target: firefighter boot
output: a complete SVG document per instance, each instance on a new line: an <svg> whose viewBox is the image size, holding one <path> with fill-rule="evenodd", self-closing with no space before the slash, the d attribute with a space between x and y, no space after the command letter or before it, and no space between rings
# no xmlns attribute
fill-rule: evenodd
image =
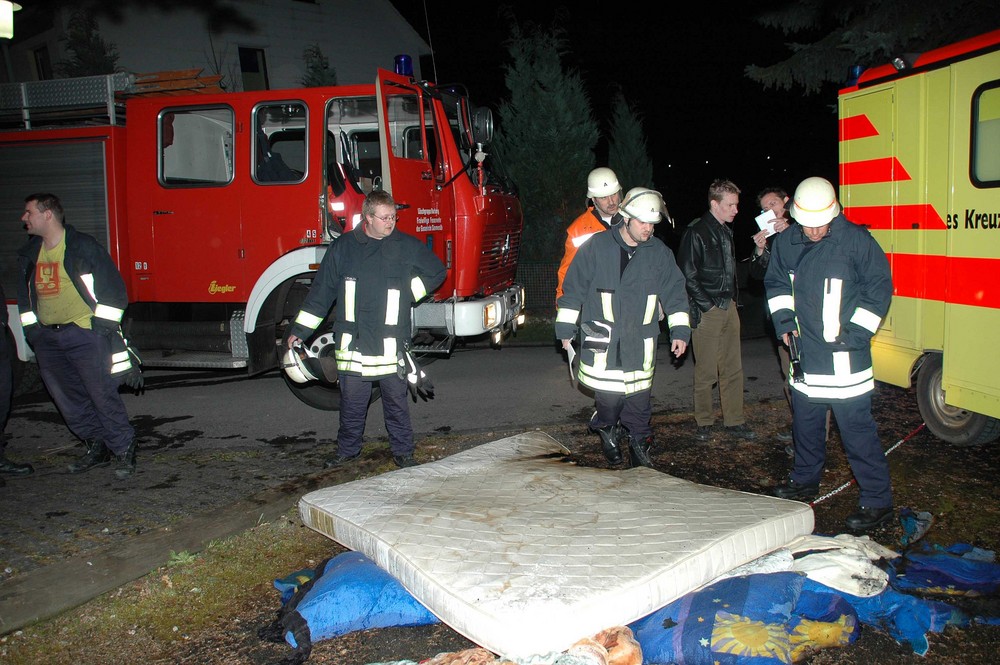
<svg viewBox="0 0 1000 665"><path fill-rule="evenodd" d="M650 468L655 468L649 455L649 451L653 443L653 437L651 435L644 438L639 438L631 436L628 437L629 450L633 466L644 466Z"/></svg>
<svg viewBox="0 0 1000 665"><path fill-rule="evenodd" d="M115 454L115 464L114 473L116 477L121 480L127 479L135 472L136 464L136 442L134 438L124 452Z"/></svg>
<svg viewBox="0 0 1000 665"><path fill-rule="evenodd" d="M83 456L76 461L68 465L68 471L74 474L84 472L96 467L108 465L111 459L111 453L102 440L98 439L89 439L84 441L87 451Z"/></svg>
<svg viewBox="0 0 1000 665"><path fill-rule="evenodd" d="M623 428L619 425L615 424L599 428L590 427L590 430L595 433L600 437L604 454L609 463L616 466L621 464L623 460L621 445L621 440L623 437Z"/></svg>

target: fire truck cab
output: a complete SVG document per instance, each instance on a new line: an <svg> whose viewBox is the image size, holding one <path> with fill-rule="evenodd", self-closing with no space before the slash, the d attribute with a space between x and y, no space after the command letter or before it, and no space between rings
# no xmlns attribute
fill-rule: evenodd
<svg viewBox="0 0 1000 665"><path fill-rule="evenodd" d="M1000 160L1000 31L996 31L919 55L908 54L889 64L864 71L855 84L840 91L840 195L847 218L868 227L888 255L893 275L894 296L887 316L873 342L875 379L906 388L916 383L918 406L927 426L939 438L957 445L978 445L1000 437Z"/></svg>
<svg viewBox="0 0 1000 665"><path fill-rule="evenodd" d="M130 302L123 323L124 332L139 350L145 367L242 368L252 375L276 368L283 331L296 314L329 243L360 222L363 198L375 188L390 191L397 202L400 230L417 237L436 253L449 270L444 284L414 310L414 349L419 353L449 354L456 338L489 335L496 346L523 321L524 295L515 278L522 226L521 209L512 185L487 150L493 134L490 110L473 107L461 87L440 87L379 69L376 84L233 93L131 95L121 76L38 82L4 90L0 112L0 209L8 220L19 217L26 194L49 190L63 199L67 222L105 242L126 281ZM16 294L14 252L24 241L23 230L14 222L2 228L4 284L9 300ZM339 392L329 383L299 384L285 380L297 397L316 408L338 408ZM82 114L96 102L83 100L86 87L94 88L102 120ZM26 360L31 354L17 328L18 356Z"/></svg>

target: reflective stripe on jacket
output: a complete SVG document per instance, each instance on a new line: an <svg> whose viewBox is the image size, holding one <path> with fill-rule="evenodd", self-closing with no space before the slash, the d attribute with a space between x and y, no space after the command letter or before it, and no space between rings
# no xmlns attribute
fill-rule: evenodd
<svg viewBox="0 0 1000 665"><path fill-rule="evenodd" d="M828 235L818 242L809 241L799 226L794 225L776 237L764 282L775 331L778 336L797 329L805 382L789 382L792 388L817 401L847 400L868 394L874 390L871 350L871 341L888 310L892 294L891 272L885 254L866 228L853 224L841 214L831 222Z"/></svg>
<svg viewBox="0 0 1000 665"><path fill-rule="evenodd" d="M664 310L671 339L689 340L691 334L684 280L669 249L656 237L634 248L627 246L621 236L621 225L615 225L608 232L597 234L582 246L567 271L563 296L559 299L555 330L557 339L580 339L578 376L581 383L595 390L628 395L651 387L654 372L659 323L659 304ZM601 344L597 336L584 333L585 328L596 332L607 331L607 340ZM622 249L635 252L622 272Z"/></svg>
<svg viewBox="0 0 1000 665"><path fill-rule="evenodd" d="M291 334L307 340L313 336L334 307L333 327L336 337L336 357L338 371L364 377L378 377L396 373L397 354L411 341L411 308L444 281L447 269L435 254L417 239L396 229L388 237L378 240L366 236L363 224L336 239L328 248L308 294L290 329Z"/></svg>

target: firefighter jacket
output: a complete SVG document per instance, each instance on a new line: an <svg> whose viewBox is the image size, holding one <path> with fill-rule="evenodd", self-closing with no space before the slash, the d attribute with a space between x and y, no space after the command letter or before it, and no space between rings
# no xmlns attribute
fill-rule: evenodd
<svg viewBox="0 0 1000 665"><path fill-rule="evenodd" d="M687 228L681 240L678 252L678 263L686 281L687 291L693 305L705 313L715 307L726 309L737 296L735 264L735 254L732 231L727 224L721 223L708 211Z"/></svg>
<svg viewBox="0 0 1000 665"><path fill-rule="evenodd" d="M335 354L338 372L364 377L376 378L396 374L398 357L412 340L411 308L444 282L446 268L434 253L417 239L398 230L378 241L366 235L363 223L339 237L329 247L323 258L312 286L289 332L305 340L312 338L335 305L332 325L336 340Z"/></svg>
<svg viewBox="0 0 1000 665"><path fill-rule="evenodd" d="M592 206L573 221L567 229L567 235L563 257L558 268L556 296L557 301L563 294L563 284L568 269L579 248L596 233L607 230L611 224L604 222L596 208ZM621 217L612 218L613 224Z"/></svg>
<svg viewBox="0 0 1000 665"><path fill-rule="evenodd" d="M629 247L622 238L619 223L605 233L598 233L580 248L567 273L563 295L559 300L555 328L556 339L573 339L579 337L580 345L578 376L580 383L596 391L629 395L651 388L659 333L659 304L664 310L671 340L689 341L691 332L683 277L671 252L662 241L654 237L636 247Z"/></svg>
<svg viewBox="0 0 1000 665"><path fill-rule="evenodd" d="M889 265L885 254L866 228L853 224L840 214L831 222L827 236L817 242L810 241L797 224L777 236L764 282L774 328L778 337L798 329L801 365L805 375L805 382L790 381L791 387L817 402L848 400L868 394L874 390L871 349L871 340L887 312L892 297L892 285Z"/></svg>
<svg viewBox="0 0 1000 665"><path fill-rule="evenodd" d="M121 275L107 251L93 236L76 230L71 224L65 227L65 252L63 261L66 272L76 290L93 312L91 324L93 330L110 337L112 350L110 362L111 374L120 378L139 372L139 368L131 362L131 356L120 332L121 321L128 302L127 291ZM21 277L18 281L18 303L21 324L25 337L30 343L40 323L37 312L37 296L35 280L36 265L42 243L42 237L33 236L17 251Z"/></svg>

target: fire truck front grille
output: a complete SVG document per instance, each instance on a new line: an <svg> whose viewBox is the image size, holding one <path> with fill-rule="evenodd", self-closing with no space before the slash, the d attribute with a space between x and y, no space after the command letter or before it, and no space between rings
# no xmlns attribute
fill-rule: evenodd
<svg viewBox="0 0 1000 665"><path fill-rule="evenodd" d="M495 288L505 285L514 279L519 255L521 235L520 229L513 229L505 227L495 227L487 229L483 239L483 248L480 260L479 272L480 284Z"/></svg>

